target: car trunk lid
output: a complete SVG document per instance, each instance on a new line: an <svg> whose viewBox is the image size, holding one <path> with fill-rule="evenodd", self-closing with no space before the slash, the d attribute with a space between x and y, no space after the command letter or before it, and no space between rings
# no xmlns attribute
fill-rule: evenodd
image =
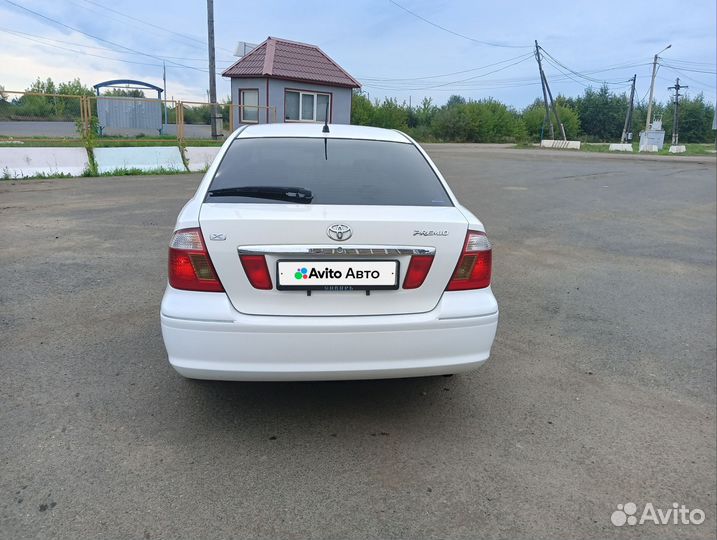
<svg viewBox="0 0 717 540"><path fill-rule="evenodd" d="M404 314L430 311L437 305L456 266L466 236L467 222L461 211L452 206L431 207L395 206L219 203L204 202L200 214L200 224L205 243L219 278L236 310L245 314L296 316L347 316ZM278 261L398 261L397 289L363 290L277 290ZM256 289L250 283L240 261L240 253L264 254L273 285L269 290ZM434 253L434 259L425 281L416 289L403 289L403 283L412 254ZM351 236L337 240L336 225L350 227Z"/></svg>

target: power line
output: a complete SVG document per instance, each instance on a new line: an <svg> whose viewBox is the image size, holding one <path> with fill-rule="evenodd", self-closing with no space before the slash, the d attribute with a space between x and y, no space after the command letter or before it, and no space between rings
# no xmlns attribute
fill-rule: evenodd
<svg viewBox="0 0 717 540"><path fill-rule="evenodd" d="M617 81L607 81L598 79L579 72L568 67L542 48L541 46L540 49L546 56L550 64L560 70L560 67L577 77L590 82L598 84L606 84L611 85L624 84L626 81L621 80Z"/></svg>
<svg viewBox="0 0 717 540"><path fill-rule="evenodd" d="M81 0L84 2L98 7L119 15L127 19L135 21L145 25L162 31L194 42L200 44L205 48L207 45L207 41L191 35L173 31L163 27L136 17L131 16L119 11L94 1L95 0ZM217 47L230 53L234 52L230 50L221 47Z"/></svg>
<svg viewBox="0 0 717 540"><path fill-rule="evenodd" d="M668 65L663 65L668 69L674 73L689 80L694 83L695 83L703 87L703 88L712 92L715 92L715 86L713 83L712 85L708 84L703 81L696 79L685 74L683 72Z"/></svg>
<svg viewBox="0 0 717 540"><path fill-rule="evenodd" d="M477 80L451 85L451 81L447 82L450 86L449 91L480 89L492 89L536 86L540 84L534 77L520 77L516 78ZM411 88L419 80L431 78L436 78L441 76L427 76L422 77L399 79L390 79L363 77L359 77L364 86L377 89L397 91L421 90L429 87L428 82L420 88ZM625 63L587 71L585 73L592 74L640 66L649 64L644 63ZM559 70L560 74L550 79L555 83L574 82L586 86L585 84ZM629 86L628 80L614 83L613 90L619 90ZM495 64L496 65L526 57L532 57L533 52L505 60ZM483 69L491 66L494 64L452 73L456 74ZM434 90L445 91L439 88Z"/></svg>
<svg viewBox="0 0 717 540"><path fill-rule="evenodd" d="M640 100L640 102L644 102L644 101L647 97L650 91L650 90L649 86L648 88L643 96ZM656 66L655 75L656 77L659 70L662 65L658 62Z"/></svg>
<svg viewBox="0 0 717 540"><path fill-rule="evenodd" d="M2 28L0 28L0 32L8 33L16 37L38 43L41 47L52 48L92 57L129 64L156 67L162 67L162 64L145 62L141 62L91 53L88 52L41 41L43 39L50 39L48 38L43 38L22 32L14 31ZM179 66L169 66L170 68L179 69L184 69ZM217 74L221 74L221 70L217 70ZM97 47L90 47L94 49L102 49ZM203 72L208 73L208 70L204 69ZM103 49L113 52L111 49Z"/></svg>
<svg viewBox="0 0 717 540"><path fill-rule="evenodd" d="M470 37L442 26L424 17L393 0L387 0L392 4L409 14L419 19L428 24L453 35L467 40L476 43L489 46L507 48L532 48L532 46L507 44L498 43L480 40Z"/></svg>
<svg viewBox="0 0 717 540"><path fill-rule="evenodd" d="M405 81L409 82L423 80L432 79L461 74L477 71L515 60L532 55L532 53L528 53L497 62L483 66L468 69L464 70L436 75L425 76L421 77L403 78L392 78L370 77L359 77L360 80L369 80L377 82L401 82Z"/></svg>
<svg viewBox="0 0 717 540"><path fill-rule="evenodd" d="M584 82L569 73L564 71L555 63L548 57L546 56L544 59L547 63L551 65L555 68L566 77L576 83L584 87L585 88L589 88L591 85Z"/></svg>
<svg viewBox="0 0 717 540"><path fill-rule="evenodd" d="M671 63L672 62L676 62L680 63L697 65L710 66L715 66L715 62L702 62L684 59L676 58L672 56L671 55L669 59Z"/></svg>
<svg viewBox="0 0 717 540"><path fill-rule="evenodd" d="M138 62L89 53L87 52L69 48L44 42L39 39L25 35L19 35L24 33L12 31L0 28L0 32L5 32L20 38L35 42L44 47L50 47L75 53L98 58L133 64L157 67L162 67L162 64L143 62Z"/></svg>
<svg viewBox="0 0 717 540"><path fill-rule="evenodd" d="M678 68L684 71L691 72L709 74L715 75L716 73L717 75L717 71L710 70L694 69L681 66L675 66L668 63L663 63L664 67Z"/></svg>
<svg viewBox="0 0 717 540"><path fill-rule="evenodd" d="M120 52L107 47L97 46L69 41L55 39L39 35L0 27L0 31L2 31L19 35L16 37L26 36L29 38L41 39L47 41L78 47L85 49L90 49L111 52L111 53L120 54L135 55L135 53L130 53ZM206 58L191 58L168 56L164 56L164 58L180 60L199 61L206 62ZM121 61L132 63L143 64L140 62L132 62L128 60L123 60ZM222 61L222 63L230 63L230 61ZM162 65L160 64L146 64L149 65ZM54 45L48 44L49 47ZM80 51L72 51L75 52L82 52Z"/></svg>
<svg viewBox="0 0 717 540"><path fill-rule="evenodd" d="M66 24L16 3L11 0L5 0L6 2L35 16L55 24L69 29L87 36L91 38L123 49L133 53L155 59L160 61L165 60L169 63L177 66L202 72L207 72L205 70L177 62L173 60L169 60L160 56L149 54L100 37L86 32Z"/></svg>
<svg viewBox="0 0 717 540"><path fill-rule="evenodd" d="M431 90L448 86L459 85L466 82L499 72L526 61L533 55L531 54L522 59L507 65L491 71L456 81L451 81L429 86L424 86L413 88L399 88L399 90L409 91L410 90ZM372 84L368 84L369 88L375 88L387 90L395 90L397 89L382 85Z"/></svg>
<svg viewBox="0 0 717 540"><path fill-rule="evenodd" d="M532 53L517 61L497 69L478 75L456 81L451 81L430 86L425 86L413 88L402 88L402 90L427 90L463 83L495 73L504 70L528 60L532 57ZM378 86L371 86L375 88Z"/></svg>

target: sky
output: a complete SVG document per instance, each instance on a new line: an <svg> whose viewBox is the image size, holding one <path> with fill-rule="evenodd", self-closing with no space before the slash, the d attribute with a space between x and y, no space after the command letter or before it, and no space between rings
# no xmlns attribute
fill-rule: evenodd
<svg viewBox="0 0 717 540"><path fill-rule="evenodd" d="M648 92L653 56L670 43L673 47L661 53L655 95L657 100L665 102L678 75L690 96L702 92L708 101L716 102L716 4L715 0L649 1L603 0L599 2L552 0L547 4L533 1L437 0L264 0L260 1L214 0L217 68L220 72L238 59L233 55L238 41L259 43L270 35L317 45L363 84L363 89L372 100L390 97L416 105L426 96L441 105L454 93L474 100L491 97L521 109L542 95L533 49L536 38L544 51L545 71L553 93L577 97L588 86L599 87L605 81L616 92L629 91L629 78L637 74L636 97L644 100ZM206 101L208 89L206 0L0 0L0 84L7 90L24 90L38 77L64 81L79 77L87 86L110 79L140 79L162 87L162 62L167 64L167 95L176 99ZM217 75L218 97L228 97L230 91L229 80Z"/></svg>

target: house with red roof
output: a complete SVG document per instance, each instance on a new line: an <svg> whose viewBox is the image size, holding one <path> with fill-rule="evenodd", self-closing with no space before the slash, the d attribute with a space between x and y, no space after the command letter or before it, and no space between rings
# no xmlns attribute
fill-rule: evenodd
<svg viewBox="0 0 717 540"><path fill-rule="evenodd" d="M317 46L273 37L269 38L224 71L222 75L231 79L232 103L238 105L234 124L289 122L303 122L324 123L328 111L329 123L350 124L352 91L361 87L360 83L348 73Z"/></svg>

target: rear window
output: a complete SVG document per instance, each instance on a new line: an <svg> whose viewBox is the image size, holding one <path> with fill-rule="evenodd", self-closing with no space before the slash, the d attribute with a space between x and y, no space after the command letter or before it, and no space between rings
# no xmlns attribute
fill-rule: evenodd
<svg viewBox="0 0 717 540"><path fill-rule="evenodd" d="M318 138L239 138L232 143L220 164L209 190L250 186L274 187L290 186L311 190L313 197L312 204L349 205L448 206L452 204L443 186L423 156L413 144L369 140ZM287 204L281 201L241 196L212 196L208 194L206 200L210 202Z"/></svg>

